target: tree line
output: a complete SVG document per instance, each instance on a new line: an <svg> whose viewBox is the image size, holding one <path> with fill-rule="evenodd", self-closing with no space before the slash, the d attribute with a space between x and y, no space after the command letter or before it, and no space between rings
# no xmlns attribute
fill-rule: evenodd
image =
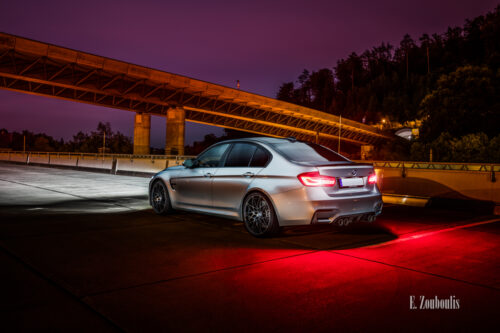
<svg viewBox="0 0 500 333"><path fill-rule="evenodd" d="M28 151L61 152L98 153L105 143L105 151L108 153L127 154L131 154L133 149L133 144L131 139L120 132L112 130L110 123L105 123L99 122L96 130L89 133L78 132L71 140L65 141L63 139L57 140L50 136L44 133L34 133L26 130L21 132L9 132L5 129L0 129L0 148L8 148L18 152L24 149Z"/></svg>
<svg viewBox="0 0 500 333"><path fill-rule="evenodd" d="M377 158L428 160L430 151L433 147L434 160L500 162L499 152L500 96L500 5L492 11L465 22L462 27L449 27L444 34L424 34L417 40L406 34L397 47L387 43L383 43L360 54L353 52L346 58L340 59L332 69L325 68L314 71L304 70L295 82L285 82L279 88L276 98L337 115L368 124L375 124L383 121L402 124L415 121L421 124L419 138L409 143L389 143L375 152ZM456 152L466 149L477 153L460 154Z"/></svg>

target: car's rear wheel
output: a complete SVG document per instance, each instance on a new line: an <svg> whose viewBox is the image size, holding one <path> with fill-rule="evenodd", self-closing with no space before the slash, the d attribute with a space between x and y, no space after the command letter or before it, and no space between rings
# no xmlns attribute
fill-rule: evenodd
<svg viewBox="0 0 500 333"><path fill-rule="evenodd" d="M259 192L253 192L246 197L243 203L243 219L246 230L255 237L267 237L276 234L279 230L279 226L274 209L269 199L263 194Z"/></svg>
<svg viewBox="0 0 500 333"><path fill-rule="evenodd" d="M172 209L170 200L166 186L162 180L156 180L151 187L150 196L150 203L153 209L156 213L161 215L165 215L173 211Z"/></svg>

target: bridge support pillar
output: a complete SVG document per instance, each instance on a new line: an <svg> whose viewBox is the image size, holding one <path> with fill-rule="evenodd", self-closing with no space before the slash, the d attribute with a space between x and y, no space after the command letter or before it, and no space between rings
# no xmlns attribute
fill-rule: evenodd
<svg viewBox="0 0 500 333"><path fill-rule="evenodd" d="M150 134L151 116L148 114L136 113L135 118L134 128L133 149L133 155L146 155L150 154Z"/></svg>
<svg viewBox="0 0 500 333"><path fill-rule="evenodd" d="M374 147L373 145L362 145L361 148L361 160L368 160L372 159L372 155Z"/></svg>
<svg viewBox="0 0 500 333"><path fill-rule="evenodd" d="M181 107L173 107L168 109L167 113L166 122L166 136L165 155L184 155L185 124L185 110Z"/></svg>

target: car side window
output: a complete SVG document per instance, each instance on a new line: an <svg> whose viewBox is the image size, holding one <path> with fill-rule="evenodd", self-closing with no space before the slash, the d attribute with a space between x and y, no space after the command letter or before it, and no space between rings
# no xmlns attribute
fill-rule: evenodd
<svg viewBox="0 0 500 333"><path fill-rule="evenodd" d="M253 155L250 165L250 167L265 167L269 160L269 156L267 152L262 148L258 147L260 148L257 148Z"/></svg>
<svg viewBox="0 0 500 333"><path fill-rule="evenodd" d="M220 144L206 151L200 155L197 159L200 168L201 167L218 167L221 159L227 149L229 145L230 144Z"/></svg>
<svg viewBox="0 0 500 333"><path fill-rule="evenodd" d="M257 147L255 145L243 143L235 143L232 148L227 157L225 163L224 167L248 167L254 153Z"/></svg>

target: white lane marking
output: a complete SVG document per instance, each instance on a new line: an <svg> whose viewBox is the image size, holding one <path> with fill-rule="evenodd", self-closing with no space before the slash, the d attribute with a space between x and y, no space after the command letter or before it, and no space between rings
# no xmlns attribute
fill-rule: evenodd
<svg viewBox="0 0 500 333"><path fill-rule="evenodd" d="M443 229L436 230L427 232L418 233L407 236L390 241L383 243L366 246L363 248L373 248L380 247L397 243L408 241L425 237L441 233L448 232L461 229L473 227L477 226L491 223L500 222L500 219L497 218L489 220L462 225L459 225Z"/></svg>

